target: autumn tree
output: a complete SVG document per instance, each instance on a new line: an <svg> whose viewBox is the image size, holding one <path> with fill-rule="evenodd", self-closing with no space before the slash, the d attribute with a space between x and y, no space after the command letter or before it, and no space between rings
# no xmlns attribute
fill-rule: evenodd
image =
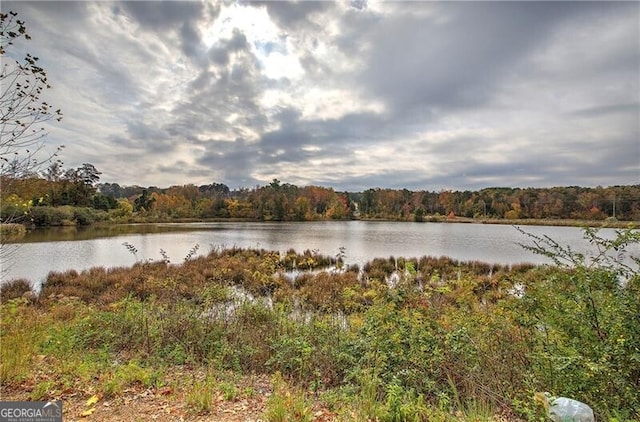
<svg viewBox="0 0 640 422"><path fill-rule="evenodd" d="M350 218L352 217L352 211L350 205L350 200L346 192L342 195L335 195L330 208L328 209L326 214L328 218L336 220Z"/></svg>
<svg viewBox="0 0 640 422"><path fill-rule="evenodd" d="M151 194L151 211L159 217L182 218L191 216L192 205L188 198L182 195L165 193L159 193L155 192Z"/></svg>
<svg viewBox="0 0 640 422"><path fill-rule="evenodd" d="M47 133L42 123L54 119L60 121L62 117L61 109L56 109L43 99L44 91L51 88L45 70L39 64L39 58L27 53L23 60L18 60L7 56L8 49L19 39L31 40L24 21L17 19L17 12L0 13L0 55L2 59L0 79L0 173L5 184L11 180L34 175L42 164L52 159L59 151L43 155L44 139Z"/></svg>
<svg viewBox="0 0 640 422"><path fill-rule="evenodd" d="M135 200L133 206L133 210L136 212L146 212L150 211L154 201L155 200L151 197L148 189L144 189L140 195Z"/></svg>
<svg viewBox="0 0 640 422"><path fill-rule="evenodd" d="M38 64L39 58L27 53L23 60L18 60L7 54L9 48L18 40L23 38L27 41L31 38L26 29L25 22L17 18L17 13L11 11L7 13L0 13L0 56L1 60L0 79L0 191L4 195L12 193L12 183L21 178L34 176L41 165L50 160L59 153L59 148L52 153L42 155L46 133L42 123L52 119L60 120L62 116L60 109L56 110L42 98L44 91L50 88L45 70ZM6 264L15 252L15 247L6 247L9 240L4 231L0 230L0 264ZM8 214L2 216L1 224L17 222L25 214Z"/></svg>
<svg viewBox="0 0 640 422"><path fill-rule="evenodd" d="M81 167L69 169L64 172L60 180L57 197L51 192L51 205L63 205L90 206L97 191L96 185L100 178L100 172L91 163L84 163Z"/></svg>

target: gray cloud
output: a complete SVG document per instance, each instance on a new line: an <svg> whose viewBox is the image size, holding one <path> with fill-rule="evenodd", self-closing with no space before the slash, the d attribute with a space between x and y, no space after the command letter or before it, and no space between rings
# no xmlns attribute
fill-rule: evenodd
<svg viewBox="0 0 640 422"><path fill-rule="evenodd" d="M209 50L209 56L212 62L213 63L220 66L228 66L230 53L238 52L249 52L249 46L245 34L236 28L235 27L232 38L224 40L219 40L218 43Z"/></svg>
<svg viewBox="0 0 640 422"><path fill-rule="evenodd" d="M322 12L335 7L335 3L320 1L247 1L243 3L257 7L265 6L270 16L278 25L284 29L295 29L301 26L316 25L310 18L314 13Z"/></svg>
<svg viewBox="0 0 640 422"><path fill-rule="evenodd" d="M420 189L479 189L489 186L607 185L637 183L640 173L640 3L591 2L227 2L197 1L193 2L4 2L4 10L17 10L26 21L34 41L14 46L20 55L27 50L40 57L54 87L50 102L63 109L66 117L60 125L51 127L49 142L67 145L63 158L70 167L91 161L103 174L103 180L129 184L166 186L172 184L221 182L237 187L268 183L274 177L289 183L316 184L351 190L381 187Z"/></svg>
<svg viewBox="0 0 640 422"><path fill-rule="evenodd" d="M115 13L121 12L131 17L144 28L157 34L168 33L174 31L180 41L180 46L182 53L191 58L196 58L201 53L202 47L201 35L198 25L201 20L216 19L221 9L217 5L200 1L164 1L158 2L136 1L125 1L117 4L114 8Z"/></svg>
<svg viewBox="0 0 640 422"><path fill-rule="evenodd" d="M640 103L628 103L604 105L579 109L569 113L571 116L588 118L606 116L623 113L638 116L638 110L640 110Z"/></svg>
<svg viewBox="0 0 640 422"><path fill-rule="evenodd" d="M185 22L195 21L201 18L203 14L204 4L201 2L182 2L174 1L158 2L130 1L126 2L117 3L116 7L135 19L138 23L150 29L157 31L163 31L170 27L180 27Z"/></svg>
<svg viewBox="0 0 640 422"><path fill-rule="evenodd" d="M373 25L366 19L366 27L345 33L342 45L347 45L352 55L363 56L367 66L360 76L367 89L379 96L400 115L416 108L420 110L470 108L481 106L492 100L493 94L518 63L549 38L555 28L573 14L582 14L587 6L580 3L504 2L473 3L437 3L424 6L433 8L433 14L410 14L412 8L424 8L419 4L412 4L407 11L390 16Z"/></svg>

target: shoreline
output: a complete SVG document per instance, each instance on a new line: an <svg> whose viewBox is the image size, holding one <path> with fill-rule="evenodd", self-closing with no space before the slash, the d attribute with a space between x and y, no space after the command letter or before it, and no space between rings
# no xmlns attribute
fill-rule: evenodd
<svg viewBox="0 0 640 422"><path fill-rule="evenodd" d="M122 221L112 222L102 221L87 225L61 225L35 226L12 223L0 223L0 233L4 227L13 226L21 226L29 230L34 229L68 227L114 227L123 225L146 224L197 223L224 222L243 222L272 223L276 222L289 223L294 222L298 223L328 221L338 222L345 221L383 222L430 223L488 224L507 225L539 226L562 227L583 227L625 229L635 229L640 228L640 221L626 220L587 220L565 219L513 219L479 218L435 216L425 216L423 221L418 221L402 219L382 218L375 218L371 217L336 220L329 219L307 220L263 220L244 218L203 218L199 219L193 218L159 219L132 219L126 222Z"/></svg>

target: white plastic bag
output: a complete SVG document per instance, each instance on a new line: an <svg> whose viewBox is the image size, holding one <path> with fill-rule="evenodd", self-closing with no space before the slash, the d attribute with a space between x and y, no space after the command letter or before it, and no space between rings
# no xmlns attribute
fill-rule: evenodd
<svg viewBox="0 0 640 422"><path fill-rule="evenodd" d="M579 401L563 397L556 398L549 398L549 417L555 422L595 422L595 419L593 411L588 405Z"/></svg>

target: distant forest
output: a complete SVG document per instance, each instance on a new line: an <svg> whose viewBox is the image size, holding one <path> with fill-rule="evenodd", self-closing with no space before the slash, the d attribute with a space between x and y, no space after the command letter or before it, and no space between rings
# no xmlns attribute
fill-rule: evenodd
<svg viewBox="0 0 640 422"><path fill-rule="evenodd" d="M98 189L102 194L132 200L137 211L144 205L153 213L175 217L213 217L246 218L282 221L361 218L403 220L420 220L432 216L454 216L474 218L521 219L572 219L603 220L609 217L632 221L640 220L640 185L589 188L581 187L528 188L524 189L501 187L488 188L477 191L460 191L444 190L437 192L374 188L359 192L339 192L327 187L311 186L300 187L275 180L268 185L249 189L231 190L224 184L174 186L167 189L131 187L121 187L116 184L101 184ZM148 201L140 201L146 196Z"/></svg>
<svg viewBox="0 0 640 422"><path fill-rule="evenodd" d="M371 188L361 192L340 192L328 187L312 186L300 187L275 180L266 185L232 190L223 183L215 183L198 186L191 184L165 188L133 186L122 186L116 183L99 183L100 174L91 163L75 169L49 168L44 174L16 179L3 178L1 213L3 221L18 220L36 225L87 224L97 221L165 221L179 219L246 219L270 221L302 221L332 219L381 219L407 221L429 221L444 218L462 217L480 219L556 219L640 221L640 185L601 187L583 187L523 188L493 187L475 191L461 191L445 190L434 192L420 190Z"/></svg>
<svg viewBox="0 0 640 422"><path fill-rule="evenodd" d="M198 186L191 184L166 188L133 186L121 186L116 183L99 183L101 173L92 164L84 164L79 168L65 170L55 164L43 174L15 179L2 178L1 216L3 221L22 222L40 225L87 224L99 221L166 221L180 219L246 219L270 221L301 221L331 219L379 219L409 221L427 221L457 217L481 219L556 219L640 221L640 185L589 188L576 186L545 188L518 188L496 187L473 191L444 190L437 192L374 188L359 192L340 192L327 187L313 186L300 187L274 179L269 185L232 190L221 182Z"/></svg>

